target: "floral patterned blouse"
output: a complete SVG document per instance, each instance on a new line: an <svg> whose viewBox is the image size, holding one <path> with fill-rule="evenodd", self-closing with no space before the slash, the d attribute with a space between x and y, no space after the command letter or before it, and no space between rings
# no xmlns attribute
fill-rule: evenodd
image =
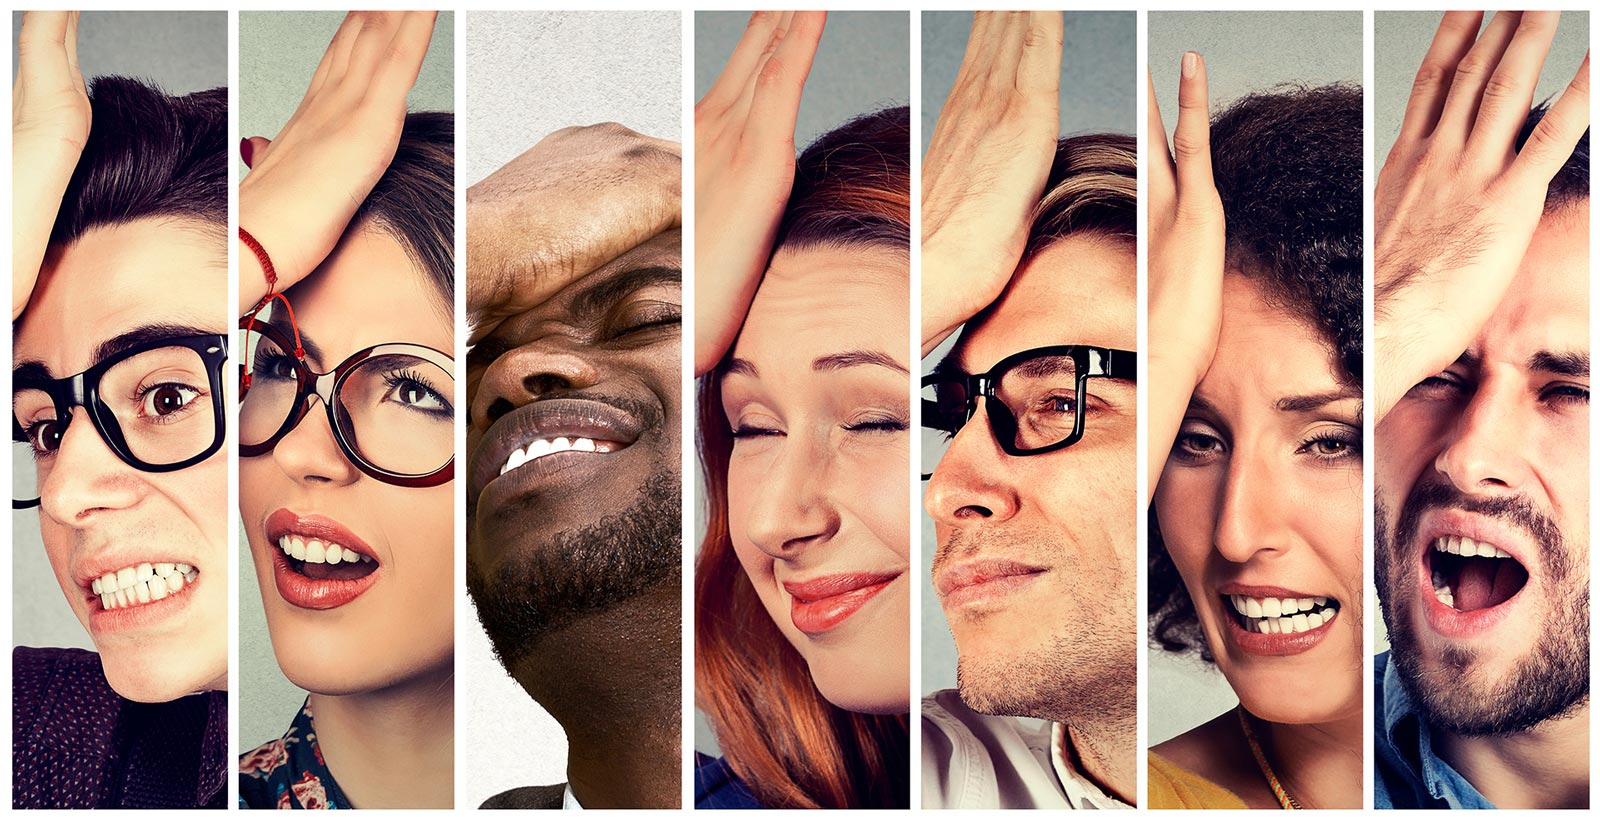
<svg viewBox="0 0 1600 817"><path fill-rule="evenodd" d="M348 809L352 807L326 767L314 729L311 704L309 698L283 737L269 742L240 757L240 808L315 809Z"/></svg>

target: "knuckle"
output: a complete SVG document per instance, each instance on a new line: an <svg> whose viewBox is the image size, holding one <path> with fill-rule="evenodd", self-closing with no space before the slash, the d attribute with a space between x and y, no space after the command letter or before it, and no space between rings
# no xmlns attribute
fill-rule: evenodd
<svg viewBox="0 0 1600 817"><path fill-rule="evenodd" d="M1477 53L1470 53L1462 59L1455 69L1457 75L1472 78L1480 78L1488 74L1491 66L1489 60L1484 55Z"/></svg>
<svg viewBox="0 0 1600 817"><path fill-rule="evenodd" d="M1195 134L1180 131L1174 134L1173 147L1175 157L1186 160L1192 160L1203 158L1208 150L1208 140Z"/></svg>
<svg viewBox="0 0 1600 817"><path fill-rule="evenodd" d="M758 74L756 84L758 88L769 88L782 85L786 81L788 73L787 67L781 59L773 57L768 59Z"/></svg>
<svg viewBox="0 0 1600 817"><path fill-rule="evenodd" d="M1419 68L1413 82L1413 92L1419 92L1433 91L1444 87L1452 75L1451 69L1436 61L1429 60L1423 62Z"/></svg>
<svg viewBox="0 0 1600 817"><path fill-rule="evenodd" d="M1505 71L1497 71L1485 82L1484 97L1499 99L1513 97L1519 88L1518 78Z"/></svg>

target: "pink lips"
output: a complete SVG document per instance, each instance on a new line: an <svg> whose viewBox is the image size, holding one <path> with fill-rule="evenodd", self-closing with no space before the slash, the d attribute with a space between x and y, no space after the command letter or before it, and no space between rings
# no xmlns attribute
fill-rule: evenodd
<svg viewBox="0 0 1600 817"><path fill-rule="evenodd" d="M823 577L803 582L784 582L783 585L791 597L791 619L796 628L809 635L821 634L833 629L841 624L902 574L851 573Z"/></svg>
<svg viewBox="0 0 1600 817"><path fill-rule="evenodd" d="M373 586L382 572L381 562L372 572L353 580L319 580L304 575L291 568L288 558L276 544L279 538L286 534L318 539L339 544L346 549L376 558L370 546L338 522L320 515L301 516L287 509L279 509L268 516L265 526L266 546L273 556L275 585L281 597L290 604L304 609L317 610L333 609L353 601Z"/></svg>
<svg viewBox="0 0 1600 817"><path fill-rule="evenodd" d="M941 569L935 577L936 588L947 610L960 605L991 603L1001 603L1012 593L1025 588L1046 573L1045 569L1034 565L1001 559L982 559L955 563Z"/></svg>

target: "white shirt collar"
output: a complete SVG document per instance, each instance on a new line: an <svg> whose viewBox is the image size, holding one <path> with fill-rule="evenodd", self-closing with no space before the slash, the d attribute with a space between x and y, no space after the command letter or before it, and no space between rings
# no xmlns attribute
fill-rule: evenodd
<svg viewBox="0 0 1600 817"><path fill-rule="evenodd" d="M1106 810L1113 809L1130 809L1134 807L1107 793L1094 783L1079 773L1068 754L1067 747L1068 734L1064 724L1055 721L1052 725L1051 740L1052 765L1069 802L1076 809L1090 808Z"/></svg>
<svg viewBox="0 0 1600 817"><path fill-rule="evenodd" d="M583 810L583 808L576 798L570 783L564 787L562 802L562 810Z"/></svg>

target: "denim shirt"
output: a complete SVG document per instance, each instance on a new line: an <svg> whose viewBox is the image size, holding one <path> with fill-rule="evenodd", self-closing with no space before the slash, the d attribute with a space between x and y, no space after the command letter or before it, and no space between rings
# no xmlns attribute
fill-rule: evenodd
<svg viewBox="0 0 1600 817"><path fill-rule="evenodd" d="M1459 809L1491 809L1496 808L1464 778L1434 752L1429 727L1411 701L1386 652L1378 656L1375 663L1375 701L1378 708L1376 745L1377 751L1374 805L1380 809L1452 808Z"/></svg>

